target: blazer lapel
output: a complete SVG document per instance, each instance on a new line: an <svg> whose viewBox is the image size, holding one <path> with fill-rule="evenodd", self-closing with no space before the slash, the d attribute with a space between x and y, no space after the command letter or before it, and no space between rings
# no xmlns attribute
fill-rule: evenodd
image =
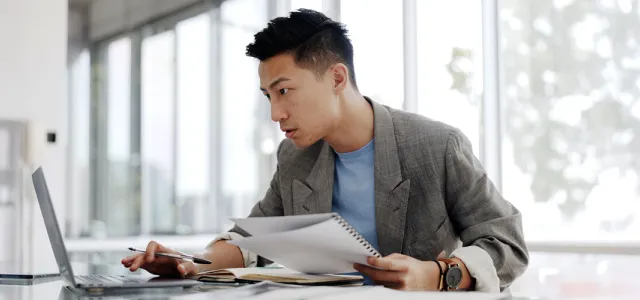
<svg viewBox="0 0 640 300"><path fill-rule="evenodd" d="M394 126L389 111L381 105L369 99L373 107L374 113L374 133L375 139L374 143L375 153L375 192L376 226L379 245L379 252L383 255L401 252L403 244L408 200L410 192L410 180L403 180L400 165L395 137Z"/></svg>
<svg viewBox="0 0 640 300"><path fill-rule="evenodd" d="M305 179L293 179L292 190L294 215L322 213L327 213L331 212L332 204L333 187L334 177L334 156L331 148L326 142L320 142L320 150L314 165Z"/></svg>

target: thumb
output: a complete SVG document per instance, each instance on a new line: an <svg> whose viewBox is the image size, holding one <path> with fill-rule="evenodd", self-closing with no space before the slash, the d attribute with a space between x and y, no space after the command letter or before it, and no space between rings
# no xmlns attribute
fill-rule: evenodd
<svg viewBox="0 0 640 300"><path fill-rule="evenodd" d="M437 258L438 259L446 258L447 253L446 252L444 249L442 252L441 251Z"/></svg>
<svg viewBox="0 0 640 300"><path fill-rule="evenodd" d="M197 269L196 265L193 262L187 261L179 264L177 267L179 274L184 277L194 275L197 273Z"/></svg>

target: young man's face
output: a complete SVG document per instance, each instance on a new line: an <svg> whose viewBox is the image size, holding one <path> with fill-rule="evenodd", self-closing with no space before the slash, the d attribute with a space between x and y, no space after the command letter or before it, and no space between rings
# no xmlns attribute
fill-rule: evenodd
<svg viewBox="0 0 640 300"><path fill-rule="evenodd" d="M301 68L295 64L294 57L286 53L273 57L260 63L259 67L260 87L264 94L270 98L272 120L279 123L287 138L291 139L296 146L301 148L310 146L327 135L336 128L339 115L339 100L334 88L334 81L330 71L320 78L312 71Z"/></svg>

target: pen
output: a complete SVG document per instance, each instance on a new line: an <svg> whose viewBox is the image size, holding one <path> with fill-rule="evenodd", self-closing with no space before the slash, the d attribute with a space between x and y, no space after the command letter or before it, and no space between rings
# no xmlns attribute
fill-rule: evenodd
<svg viewBox="0 0 640 300"><path fill-rule="evenodd" d="M156 252L154 256L161 256L173 258L178 259L185 259L193 261L194 263L201 264L211 264L211 261L208 260L195 257L185 254L178 254L164 253L160 253ZM127 248L131 251L144 253L147 251L138 249L132 247Z"/></svg>

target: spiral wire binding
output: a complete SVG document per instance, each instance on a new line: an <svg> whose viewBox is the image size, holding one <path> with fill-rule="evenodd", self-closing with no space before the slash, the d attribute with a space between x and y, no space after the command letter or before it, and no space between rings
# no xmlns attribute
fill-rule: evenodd
<svg viewBox="0 0 640 300"><path fill-rule="evenodd" d="M381 257L381 256L375 248L358 232L346 221L343 217L336 213L333 213L333 218L338 221L338 223L354 237L356 238L356 240L372 254L377 257Z"/></svg>

